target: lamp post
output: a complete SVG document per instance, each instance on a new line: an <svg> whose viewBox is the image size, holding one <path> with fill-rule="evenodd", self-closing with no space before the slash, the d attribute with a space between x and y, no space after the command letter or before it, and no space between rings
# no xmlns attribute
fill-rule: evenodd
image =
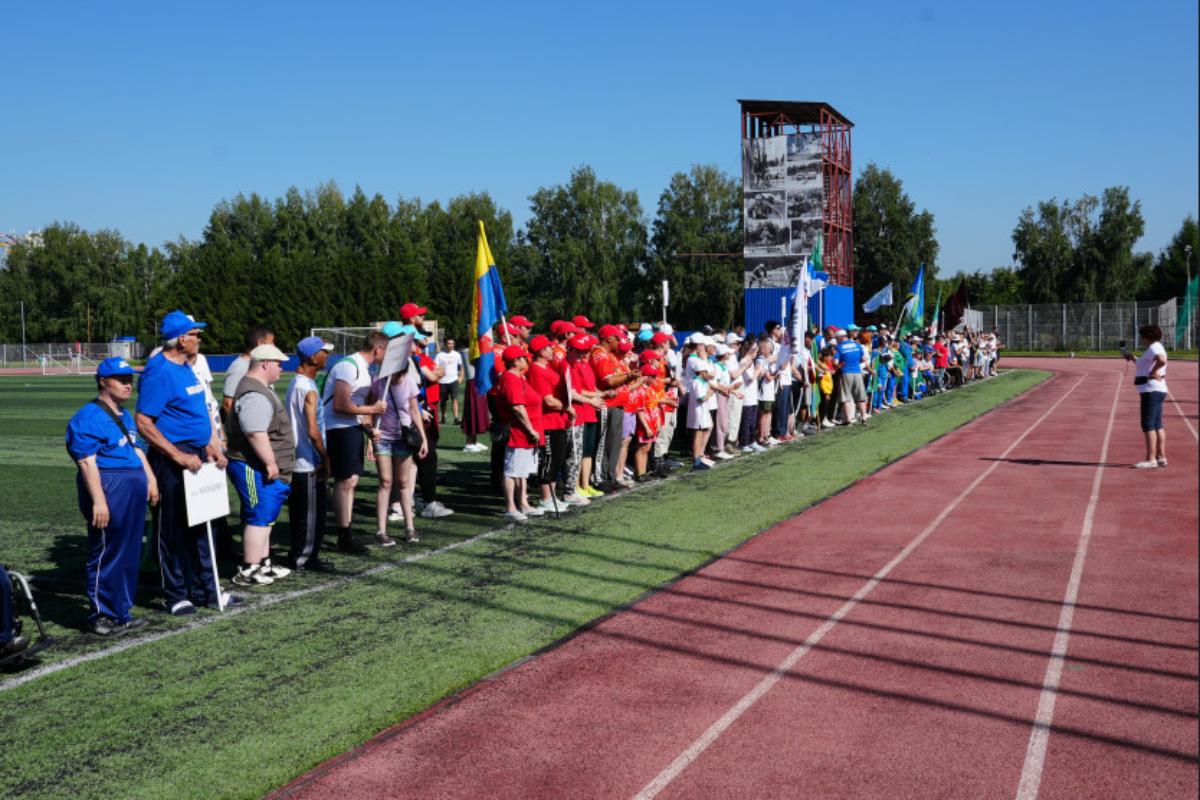
<svg viewBox="0 0 1200 800"><path fill-rule="evenodd" d="M1184 297L1185 311L1188 300L1187 291L1190 282L1190 257L1192 250L1191 244L1187 244L1184 248L1185 252L1185 290ZM1185 345L1187 349L1191 350L1191 332L1193 325L1193 320L1189 317L1188 324L1185 336ZM1196 313L1196 309L1191 309L1192 316Z"/></svg>

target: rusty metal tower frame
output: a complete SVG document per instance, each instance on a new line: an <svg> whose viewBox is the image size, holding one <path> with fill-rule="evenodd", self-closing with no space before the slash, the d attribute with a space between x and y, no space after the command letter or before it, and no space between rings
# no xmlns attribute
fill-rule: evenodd
<svg viewBox="0 0 1200 800"><path fill-rule="evenodd" d="M828 103L812 101L740 100L743 138L750 139L794 133L819 133L822 145L822 235L823 242L822 263L833 284L850 287L854 285L853 219L851 122Z"/></svg>

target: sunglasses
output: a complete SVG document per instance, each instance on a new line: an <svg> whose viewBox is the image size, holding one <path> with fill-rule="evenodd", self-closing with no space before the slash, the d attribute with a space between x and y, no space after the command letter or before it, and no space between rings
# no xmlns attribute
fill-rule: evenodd
<svg viewBox="0 0 1200 800"><path fill-rule="evenodd" d="M108 376L109 380L113 380L126 385L132 385L135 376L128 374L123 375L118 375Z"/></svg>

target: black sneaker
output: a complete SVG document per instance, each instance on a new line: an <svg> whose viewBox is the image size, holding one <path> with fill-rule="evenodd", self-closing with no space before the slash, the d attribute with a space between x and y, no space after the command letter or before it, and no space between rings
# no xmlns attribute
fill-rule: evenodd
<svg viewBox="0 0 1200 800"><path fill-rule="evenodd" d="M334 563L322 558L312 558L299 565L293 560L289 559L288 564L293 571L300 572L313 572L328 573L336 571Z"/></svg>
<svg viewBox="0 0 1200 800"><path fill-rule="evenodd" d="M368 548L355 540L352 534L339 534L337 542L337 548L340 552L357 555L362 555L369 552Z"/></svg>
<svg viewBox="0 0 1200 800"><path fill-rule="evenodd" d="M102 637L108 637L118 633L122 628L121 624L107 617L101 616L90 622L87 628L87 632Z"/></svg>
<svg viewBox="0 0 1200 800"><path fill-rule="evenodd" d="M10 641L0 646L0 659L7 658L15 655L27 649L30 644L30 640L24 636L16 636Z"/></svg>

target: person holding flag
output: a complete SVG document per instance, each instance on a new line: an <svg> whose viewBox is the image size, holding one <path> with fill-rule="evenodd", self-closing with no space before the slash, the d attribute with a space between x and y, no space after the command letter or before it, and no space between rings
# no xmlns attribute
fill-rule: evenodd
<svg viewBox="0 0 1200 800"><path fill-rule="evenodd" d="M479 221L476 262L474 272L474 295L472 303L469 336L469 360L474 370L473 389L479 398L488 398L488 404L496 402L490 394L497 368L492 331L499 324L508 325L503 320L507 306L498 270L489 247L483 222ZM502 484L501 474L507 435L498 430L493 435L493 452L491 456L491 482L498 487ZM496 420L496 412L489 406L492 420ZM476 436L483 431L475 429ZM483 416L476 411L477 418Z"/></svg>

